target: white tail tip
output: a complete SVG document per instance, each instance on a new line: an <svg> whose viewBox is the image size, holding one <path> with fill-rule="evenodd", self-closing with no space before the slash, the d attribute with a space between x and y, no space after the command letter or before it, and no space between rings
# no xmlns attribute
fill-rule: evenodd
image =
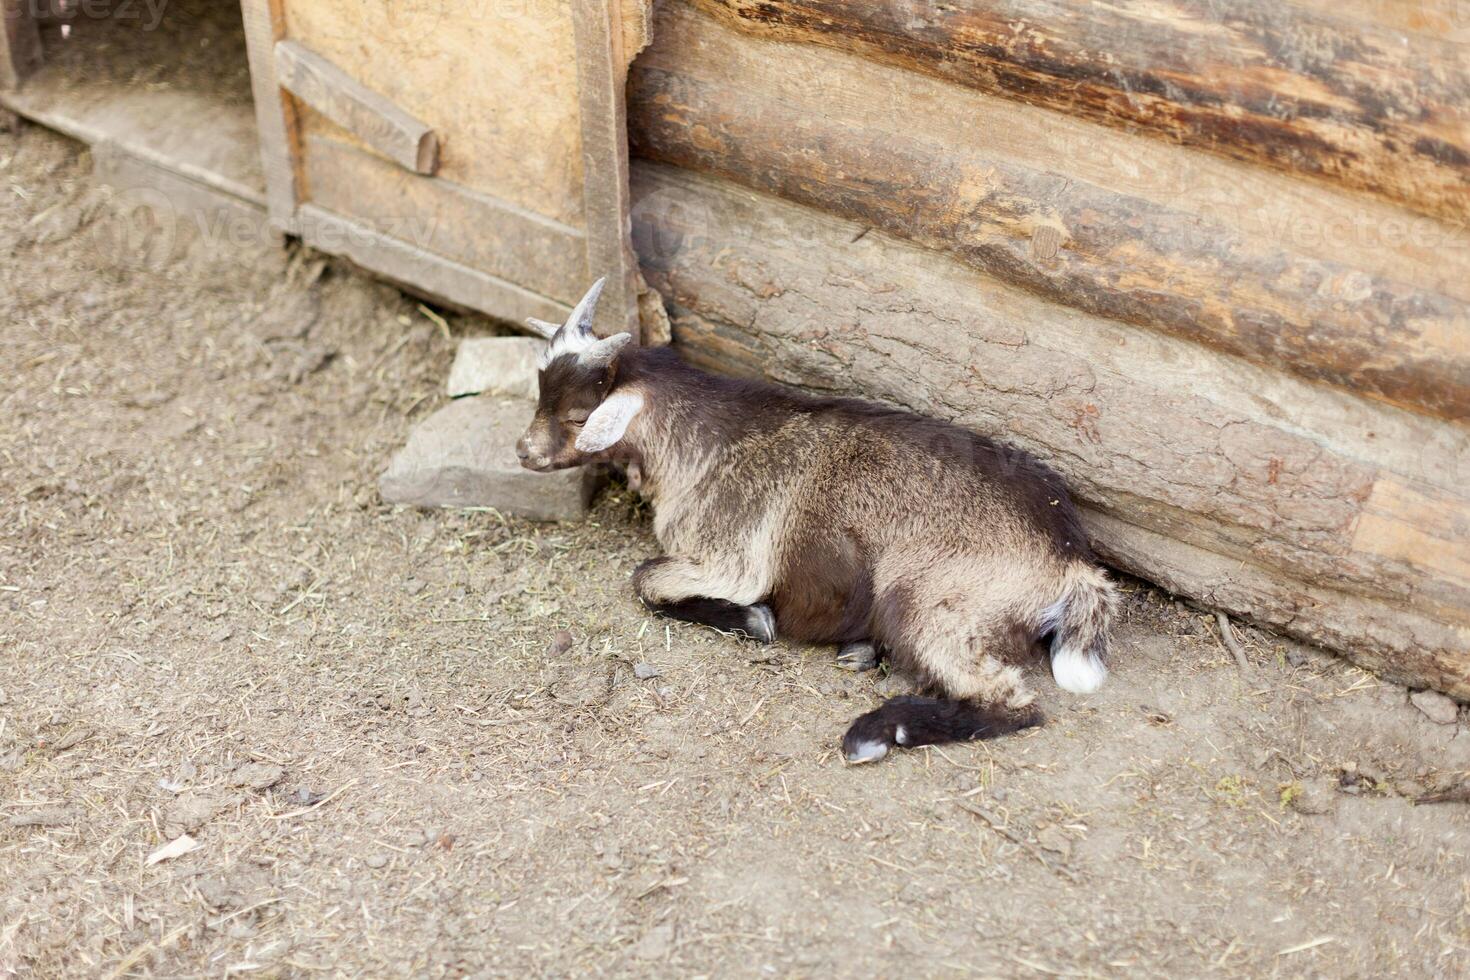
<svg viewBox="0 0 1470 980"><path fill-rule="evenodd" d="M1060 688L1073 694L1088 694L1097 691L1108 677L1107 668L1096 654L1080 650L1063 648L1052 653L1051 663L1054 679Z"/></svg>

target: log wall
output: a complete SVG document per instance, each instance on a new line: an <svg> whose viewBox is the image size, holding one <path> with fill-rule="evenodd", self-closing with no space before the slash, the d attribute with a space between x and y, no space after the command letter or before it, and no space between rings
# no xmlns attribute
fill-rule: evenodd
<svg viewBox="0 0 1470 980"><path fill-rule="evenodd" d="M1317 63L1268 72L1269 52L1244 50L1241 31L1263 43L1285 21L1319 30L1332 16L1313 4L1163 5L1203 37L1157 61L1158 27L1107 31L1097 18L1147 19L1140 5L963 2L934 5L668 0L658 9L653 42L630 74L629 115L634 164L634 238L646 276L671 305L675 339L691 357L721 369L892 401L1009 439L1047 458L1067 474L1087 511L1099 550L1120 567L1217 607L1339 650L1397 679L1470 697L1470 237L1444 214L1466 208L1466 165L1444 152L1414 152L1403 135L1370 141L1374 84L1393 88L1398 123L1434 130L1447 146L1463 140L1462 64L1431 42L1384 25L1358 28L1393 50L1395 69L1334 62L1331 81L1306 82ZM1229 146L1216 122L1268 110L1272 85L1299 98L1272 126L1236 130ZM1131 87L1150 64L1173 81L1142 88L1150 103L1082 91L1087 85ZM1034 32L1006 48L984 40L1003 12ZM1358 102L1335 101L1331 126L1304 108L1307 93L1322 99L1350 87ZM1082 71L1083 57L1119 62L1117 73ZM1327 26L1348 38L1355 9ZM1190 67L1214 89L1180 80ZM1325 166L1352 153L1357 169Z"/></svg>

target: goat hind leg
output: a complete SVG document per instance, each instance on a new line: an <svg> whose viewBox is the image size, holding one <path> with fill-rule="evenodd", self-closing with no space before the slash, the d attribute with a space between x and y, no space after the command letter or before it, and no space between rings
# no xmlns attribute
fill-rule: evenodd
<svg viewBox="0 0 1470 980"><path fill-rule="evenodd" d="M838 666L844 669L859 672L875 669L881 658L877 644L871 640L858 640L841 645L836 658Z"/></svg>
<svg viewBox="0 0 1470 980"><path fill-rule="evenodd" d="M769 606L763 603L743 604L711 593L728 590L704 565L694 560L671 556L665 556L643 562L635 571L633 581L635 592L648 609L661 616L711 627L722 632L741 633L762 643L774 642L776 634L775 616Z"/></svg>

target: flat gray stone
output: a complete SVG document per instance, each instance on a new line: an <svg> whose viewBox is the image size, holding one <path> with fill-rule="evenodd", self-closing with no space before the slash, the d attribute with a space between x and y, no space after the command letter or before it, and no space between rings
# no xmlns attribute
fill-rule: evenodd
<svg viewBox="0 0 1470 980"><path fill-rule="evenodd" d="M542 339L530 337L467 338L460 342L447 382L447 390L450 397L486 393L507 395L535 400L538 396L537 361L546 344Z"/></svg>
<svg viewBox="0 0 1470 980"><path fill-rule="evenodd" d="M533 520L570 520L584 517L601 473L596 467L584 467L541 474L521 468L513 448L534 415L534 407L525 401L482 396L458 399L415 426L404 448L397 453L378 482L381 495L387 502L425 507L493 507L503 513Z"/></svg>
<svg viewBox="0 0 1470 980"><path fill-rule="evenodd" d="M1443 694L1432 690L1425 690L1411 693L1410 700L1424 715L1437 724L1452 725L1457 722L1458 707L1455 701Z"/></svg>

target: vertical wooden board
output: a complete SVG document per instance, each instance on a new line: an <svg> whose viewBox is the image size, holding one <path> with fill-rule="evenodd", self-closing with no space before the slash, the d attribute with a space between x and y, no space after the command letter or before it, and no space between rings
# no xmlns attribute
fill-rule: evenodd
<svg viewBox="0 0 1470 980"><path fill-rule="evenodd" d="M584 213L588 232L587 255L589 278L608 277L597 317L597 330L605 335L629 329L638 336L638 277L630 241L630 202L625 90L628 61L624 51L625 23L620 0L573 0L573 22L576 38L584 181ZM631 6L640 0L627 0Z"/></svg>
<svg viewBox="0 0 1470 980"><path fill-rule="evenodd" d="M294 232L297 209L302 197L300 166L299 122L291 99L278 85L273 48L285 31L282 0L242 0L241 9L251 76L262 168L265 176L267 208L272 225L281 231Z"/></svg>
<svg viewBox="0 0 1470 980"><path fill-rule="evenodd" d="M495 196L568 225L583 228L583 155L572 10L569 0L538 0L460 5L441 3L391 3L384 0L290 0L285 7L287 37L306 45L349 75L442 135L439 178ZM315 112L302 111L302 135L324 135L356 145L362 144Z"/></svg>
<svg viewBox="0 0 1470 980"><path fill-rule="evenodd" d="M41 65L41 51L39 32L32 14L32 3L28 0L0 0L0 90L17 88L26 77Z"/></svg>

